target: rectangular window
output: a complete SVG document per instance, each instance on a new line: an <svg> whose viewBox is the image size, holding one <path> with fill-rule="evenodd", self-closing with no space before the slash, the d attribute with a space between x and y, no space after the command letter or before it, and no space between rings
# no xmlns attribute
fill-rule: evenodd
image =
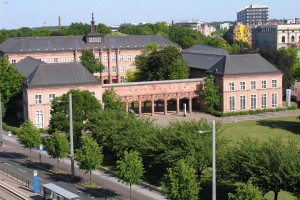
<svg viewBox="0 0 300 200"><path fill-rule="evenodd" d="M229 99L229 110L231 111L235 111L235 97L234 96L230 96Z"/></svg>
<svg viewBox="0 0 300 200"><path fill-rule="evenodd" d="M130 70L131 69L131 65L130 63L127 67L127 70Z"/></svg>
<svg viewBox="0 0 300 200"><path fill-rule="evenodd" d="M71 63L75 62L74 61L74 57L71 57L70 60Z"/></svg>
<svg viewBox="0 0 300 200"><path fill-rule="evenodd" d="M104 71L104 72L108 72L108 66L105 66Z"/></svg>
<svg viewBox="0 0 300 200"><path fill-rule="evenodd" d="M42 104L42 95L35 95L35 104Z"/></svg>
<svg viewBox="0 0 300 200"><path fill-rule="evenodd" d="M245 90L246 89L246 85L245 82L240 82L240 90Z"/></svg>
<svg viewBox="0 0 300 200"><path fill-rule="evenodd" d="M95 91L90 91L90 94L95 97L96 95L95 96Z"/></svg>
<svg viewBox="0 0 300 200"><path fill-rule="evenodd" d="M124 72L124 66L120 66L120 72Z"/></svg>
<svg viewBox="0 0 300 200"><path fill-rule="evenodd" d="M53 109L50 109L49 112L49 121L51 119L52 115Z"/></svg>
<svg viewBox="0 0 300 200"><path fill-rule="evenodd" d="M263 109L267 108L267 94L262 94L261 97L261 108Z"/></svg>
<svg viewBox="0 0 300 200"><path fill-rule="evenodd" d="M267 88L267 84L266 80L262 80L264 81L261 81L261 89L266 89Z"/></svg>
<svg viewBox="0 0 300 200"><path fill-rule="evenodd" d="M277 108L277 93L272 93L272 108Z"/></svg>
<svg viewBox="0 0 300 200"><path fill-rule="evenodd" d="M234 91L235 90L234 86L234 82L230 82L232 83L229 83L229 91Z"/></svg>
<svg viewBox="0 0 300 200"><path fill-rule="evenodd" d="M131 61L131 55L127 55L127 61Z"/></svg>
<svg viewBox="0 0 300 200"><path fill-rule="evenodd" d="M51 103L55 98L55 94L49 94L49 103Z"/></svg>
<svg viewBox="0 0 300 200"><path fill-rule="evenodd" d="M246 99L245 95L241 96L240 97L240 110L245 110L246 108Z"/></svg>
<svg viewBox="0 0 300 200"><path fill-rule="evenodd" d="M12 59L11 63L14 64L16 64L16 62L17 64L16 59Z"/></svg>
<svg viewBox="0 0 300 200"><path fill-rule="evenodd" d="M277 80L272 80L272 88L277 88Z"/></svg>
<svg viewBox="0 0 300 200"><path fill-rule="evenodd" d="M108 62L108 57L109 56L105 55L103 57L103 62Z"/></svg>
<svg viewBox="0 0 300 200"><path fill-rule="evenodd" d="M62 58L62 63L66 63L66 58Z"/></svg>
<svg viewBox="0 0 300 200"><path fill-rule="evenodd" d="M49 58L45 58L45 63L50 63L50 59Z"/></svg>
<svg viewBox="0 0 300 200"><path fill-rule="evenodd" d="M100 62L99 57L100 56L95 56L96 61L99 62Z"/></svg>
<svg viewBox="0 0 300 200"><path fill-rule="evenodd" d="M54 58L54 63L58 63L58 58Z"/></svg>
<svg viewBox="0 0 300 200"><path fill-rule="evenodd" d="M79 63L81 59L79 56L77 60Z"/></svg>
<svg viewBox="0 0 300 200"><path fill-rule="evenodd" d="M116 66L112 66L112 72L117 72L117 67Z"/></svg>
<svg viewBox="0 0 300 200"><path fill-rule="evenodd" d="M43 117L43 110L37 110L35 111L35 115L36 127L39 128L43 128L44 126L43 120L44 122Z"/></svg>
<svg viewBox="0 0 300 200"><path fill-rule="evenodd" d="M116 61L116 57L114 53L112 56L111 54L111 61L114 62Z"/></svg>
<svg viewBox="0 0 300 200"><path fill-rule="evenodd" d="M121 82L124 82L125 79L124 76L121 76L120 79Z"/></svg>
<svg viewBox="0 0 300 200"><path fill-rule="evenodd" d="M256 81L251 81L251 90L255 90L256 88Z"/></svg>
<svg viewBox="0 0 300 200"><path fill-rule="evenodd" d="M119 61L124 61L124 56L122 55L120 55Z"/></svg>
<svg viewBox="0 0 300 200"><path fill-rule="evenodd" d="M254 110L255 108L256 110L256 95L251 95L251 105L250 109Z"/></svg>

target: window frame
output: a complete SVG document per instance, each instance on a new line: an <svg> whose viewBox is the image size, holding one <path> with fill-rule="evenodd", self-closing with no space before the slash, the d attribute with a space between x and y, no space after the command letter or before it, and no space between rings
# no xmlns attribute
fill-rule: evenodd
<svg viewBox="0 0 300 200"><path fill-rule="evenodd" d="M231 112L235 111L235 96L229 96L229 111Z"/></svg>
<svg viewBox="0 0 300 200"><path fill-rule="evenodd" d="M256 90L256 81L252 81L251 80L250 85L251 90Z"/></svg>
<svg viewBox="0 0 300 200"><path fill-rule="evenodd" d="M229 91L235 91L235 83L233 82L229 82Z"/></svg>
<svg viewBox="0 0 300 200"><path fill-rule="evenodd" d="M43 103L42 98L42 94L35 94L35 103L36 105L41 104ZM37 97L38 97L38 98L37 99ZM40 98L39 99L39 97L40 97Z"/></svg>
<svg viewBox="0 0 300 200"><path fill-rule="evenodd" d="M257 95L255 94L251 94L250 97L250 109L253 110L257 109ZM253 104L254 103L256 104Z"/></svg>
<svg viewBox="0 0 300 200"><path fill-rule="evenodd" d="M240 110L243 110L241 111L246 110L246 95L241 95L240 98Z"/></svg>
<svg viewBox="0 0 300 200"><path fill-rule="evenodd" d="M277 88L277 79L273 79L272 82L272 88Z"/></svg>
<svg viewBox="0 0 300 200"><path fill-rule="evenodd" d="M267 80L262 80L261 83L261 89L267 89Z"/></svg>
<svg viewBox="0 0 300 200"><path fill-rule="evenodd" d="M44 128L44 114L43 110L35 110L35 124L36 128ZM41 117L40 119L39 117L40 115ZM41 118L41 122L40 121Z"/></svg>
<svg viewBox="0 0 300 200"><path fill-rule="evenodd" d="M54 93L49 93L48 96L49 103L53 103L51 102L56 98L56 94ZM54 98L50 97L50 95L54 95ZM51 99L52 99L52 100L51 101Z"/></svg>
<svg viewBox="0 0 300 200"><path fill-rule="evenodd" d="M246 90L246 82L245 81L241 81L240 84L240 90ZM242 85L242 83L243 83L243 84Z"/></svg>
<svg viewBox="0 0 300 200"><path fill-rule="evenodd" d="M266 109L267 107L267 94L265 93L263 94L261 94L261 107L262 109Z"/></svg>

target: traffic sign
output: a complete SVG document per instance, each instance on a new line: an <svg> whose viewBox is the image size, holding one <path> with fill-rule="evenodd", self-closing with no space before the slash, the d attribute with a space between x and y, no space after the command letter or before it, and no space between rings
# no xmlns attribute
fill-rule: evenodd
<svg viewBox="0 0 300 200"><path fill-rule="evenodd" d="M37 170L34 170L33 173L34 176L37 176L38 174Z"/></svg>
<svg viewBox="0 0 300 200"><path fill-rule="evenodd" d="M40 144L39 146L39 150L42 151L43 151L43 144Z"/></svg>
<svg viewBox="0 0 300 200"><path fill-rule="evenodd" d="M9 137L11 137L12 133L10 130L8 131L7 132Z"/></svg>

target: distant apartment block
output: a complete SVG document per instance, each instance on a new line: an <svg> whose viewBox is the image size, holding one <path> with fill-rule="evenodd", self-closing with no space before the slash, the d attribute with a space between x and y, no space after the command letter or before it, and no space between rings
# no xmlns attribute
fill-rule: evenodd
<svg viewBox="0 0 300 200"><path fill-rule="evenodd" d="M252 4L252 5L245 7L237 11L237 22L242 22L243 24L252 26L266 24L268 19L268 6L264 6L256 4Z"/></svg>
<svg viewBox="0 0 300 200"><path fill-rule="evenodd" d="M199 32L200 32L204 35L207 36L211 36L212 33L216 31L216 28L214 26L207 24L201 24L201 28Z"/></svg>
<svg viewBox="0 0 300 200"><path fill-rule="evenodd" d="M201 30L201 24L205 22L203 22L198 20L188 20L190 21L186 21L176 22L177 23L172 22L172 26L174 23L175 25L184 27L194 29L192 30L197 30L197 31Z"/></svg>

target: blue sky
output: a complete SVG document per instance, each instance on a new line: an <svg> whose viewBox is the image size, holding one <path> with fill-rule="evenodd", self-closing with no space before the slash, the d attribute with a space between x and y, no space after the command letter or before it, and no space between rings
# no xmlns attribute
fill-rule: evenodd
<svg viewBox="0 0 300 200"><path fill-rule="evenodd" d="M172 20L179 21L197 19L209 22L216 21L236 20L236 11L243 7L254 3L269 6L269 18L288 19L300 17L299 9L300 5L300 0L263 0L259 1L243 0L0 0L0 29L11 29L25 27L36 27L43 26L45 21L47 26L53 26L58 25L58 16L61 16L62 25L68 25L72 22L77 22L90 23L91 19L91 13L94 13L96 23L104 23L108 25L120 24L124 22L146 22L153 23L159 21L171 22Z"/></svg>

